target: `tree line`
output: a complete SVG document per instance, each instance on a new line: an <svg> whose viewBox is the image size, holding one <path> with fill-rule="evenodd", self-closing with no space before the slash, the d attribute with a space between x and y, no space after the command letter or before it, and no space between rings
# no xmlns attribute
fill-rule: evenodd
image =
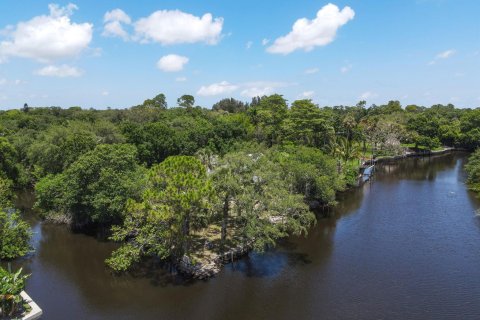
<svg viewBox="0 0 480 320"><path fill-rule="evenodd" d="M160 94L128 109L86 110L76 107L65 109L54 107L0 111L0 192L2 225L23 226L18 216L11 208L11 189L33 188L36 196L36 207L47 220L68 223L72 228L100 230L123 245L106 261L116 271L128 270L147 257L157 257L163 260L174 260L184 256L195 257L199 250L222 252L233 246L242 245L260 251L275 244L278 239L290 234L305 234L316 219L309 206L314 202L324 206L335 205L336 194L355 183L362 160L381 156L402 154L406 149L433 150L444 145L474 150L480 143L480 109L458 109L451 105L435 105L428 108L414 105L403 106L397 101L367 107L364 100L353 106L320 107L310 100L297 100L290 104L279 94L255 98L247 103L230 98L221 100L208 109L197 106L192 95L180 96L175 107L168 108L164 94ZM24 226L14 242L24 249L15 251L17 256L29 252L28 242L17 240L28 238L30 230ZM12 246L3 244L0 250Z"/></svg>

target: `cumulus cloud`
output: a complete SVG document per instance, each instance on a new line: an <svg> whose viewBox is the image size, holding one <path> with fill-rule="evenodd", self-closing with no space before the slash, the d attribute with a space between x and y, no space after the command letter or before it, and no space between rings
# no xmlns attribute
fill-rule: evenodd
<svg viewBox="0 0 480 320"><path fill-rule="evenodd" d="M339 28L354 18L355 14L353 10L347 6L341 10L335 5L330 3L326 5L318 11L316 17L311 20L304 18L298 19L293 25L291 32L284 36L277 38L271 46L267 48L267 52L277 54L288 54L296 50L312 51L317 46L325 46L333 41Z"/></svg>
<svg viewBox="0 0 480 320"><path fill-rule="evenodd" d="M305 91L300 94L300 98L307 99L312 97L316 94L315 93L314 91Z"/></svg>
<svg viewBox="0 0 480 320"><path fill-rule="evenodd" d="M4 62L10 57L20 57L33 59L43 63L48 63L58 59L62 59L79 55L83 50L87 48L92 39L93 25L89 23L73 23L70 18L74 11L78 9L77 5L72 4L62 7L55 4L49 4L49 15L43 15L35 17L28 21L24 22L20 22L15 26L7 27L3 33L7 40L0 41L0 62Z"/></svg>
<svg viewBox="0 0 480 320"><path fill-rule="evenodd" d="M279 82L257 81L259 82L252 82L246 83L242 85L243 90L241 91L241 95L250 98L259 96L270 95L274 93L278 88L287 87L288 85L287 83Z"/></svg>
<svg viewBox="0 0 480 320"><path fill-rule="evenodd" d="M238 90L242 96L250 98L258 96L270 95L276 93L278 88L287 87L293 84L281 82L260 81L240 83L238 84L233 84L227 81L223 81L218 83L214 83L210 85L202 86L197 92L198 95L205 96L210 96L225 95L230 94Z"/></svg>
<svg viewBox="0 0 480 320"><path fill-rule="evenodd" d="M307 69L303 72L306 74L315 74L319 72L319 68L309 68L311 69Z"/></svg>
<svg viewBox="0 0 480 320"><path fill-rule="evenodd" d="M248 41L246 44L246 49L250 49L252 47L253 43L252 41Z"/></svg>
<svg viewBox="0 0 480 320"><path fill-rule="evenodd" d="M266 38L265 37L262 41L262 45L265 46L270 42L270 40Z"/></svg>
<svg viewBox="0 0 480 320"><path fill-rule="evenodd" d="M128 32L124 30L123 24L128 25L132 23L131 19L123 10L119 9L114 9L114 10L106 12L104 16L104 30L102 34L103 36L116 37L122 38L124 40L128 40L129 36Z"/></svg>
<svg viewBox="0 0 480 320"><path fill-rule="evenodd" d="M207 13L200 17L177 10L159 10L144 18L140 19L134 23L135 34L135 38L142 42L157 42L163 45L168 45L184 43L190 43L203 42L212 45L218 43L221 37L221 33L223 25L223 18L213 18L212 14Z"/></svg>
<svg viewBox="0 0 480 320"><path fill-rule="evenodd" d="M170 54L160 58L160 59L157 63L157 67L161 70L167 72L177 72L183 70L184 66L189 62L189 58L182 56L174 54Z"/></svg>
<svg viewBox="0 0 480 320"><path fill-rule="evenodd" d="M227 94L237 90L238 86L236 85L230 84L230 83L226 81L221 81L223 82L216 83L206 86L202 86L197 92L198 95L203 96L214 96L218 95Z"/></svg>
<svg viewBox="0 0 480 320"><path fill-rule="evenodd" d="M83 74L83 70L78 69L78 68L66 65L54 66L56 65L49 65L47 66L42 68L34 72L38 75L40 76L55 77L65 78L63 77L79 77Z"/></svg>

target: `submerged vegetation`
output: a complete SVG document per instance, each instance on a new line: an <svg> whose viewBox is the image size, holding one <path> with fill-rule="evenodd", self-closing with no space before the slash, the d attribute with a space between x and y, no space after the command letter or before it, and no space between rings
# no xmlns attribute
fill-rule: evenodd
<svg viewBox="0 0 480 320"><path fill-rule="evenodd" d="M66 223L79 230L97 230L122 244L106 262L116 272L131 269L144 259L150 257L173 261L186 257L193 262L208 256L219 255L239 247L262 251L289 234L304 235L316 220L310 208L336 205L336 194L356 182L359 167L363 161L376 157L405 154L406 150L434 150L442 146L460 147L472 150L480 146L480 109L457 109L452 105L435 105L429 108L412 105L402 107L398 101L367 107L363 100L354 106L319 107L310 100L296 100L290 106L281 95L258 97L247 103L231 99L220 100L211 110L195 106L194 96L186 95L179 98L177 107L167 108L165 96L160 94L140 105L122 110L84 110L78 107L63 109L56 107L0 111L0 194L2 233L13 236L2 237L1 258L11 258L28 253L29 229L9 207L11 189L34 188L37 207L46 219ZM474 173L475 160L470 160L469 169L471 186L478 189L478 173Z"/></svg>

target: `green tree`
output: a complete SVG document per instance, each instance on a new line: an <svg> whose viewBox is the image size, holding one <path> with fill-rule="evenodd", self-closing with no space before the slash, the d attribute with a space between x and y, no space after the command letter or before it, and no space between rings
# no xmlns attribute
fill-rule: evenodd
<svg viewBox="0 0 480 320"><path fill-rule="evenodd" d="M15 181L18 177L19 172L16 164L17 162L17 156L16 151L9 141L5 137L0 137L0 175L5 174L8 179Z"/></svg>
<svg viewBox="0 0 480 320"><path fill-rule="evenodd" d="M228 154L220 161L218 168L213 172L213 179L219 203L217 207L221 214L222 244L226 241L228 226L234 228L237 241L258 251L263 251L266 247L275 245L276 240L289 234L297 234L306 233L307 229L315 220L314 215L308 210L308 206L304 203L302 194L297 193L292 186L290 180L285 177L285 166L281 166L275 159L270 152L262 148L256 147Z"/></svg>
<svg viewBox="0 0 480 320"><path fill-rule="evenodd" d="M0 174L0 209L10 207L11 203L12 193L11 191L12 183L11 181L5 178L3 178Z"/></svg>
<svg viewBox="0 0 480 320"><path fill-rule="evenodd" d="M76 161L63 173L56 175L48 175L36 184L37 206L47 211L59 212L67 216L74 226L83 226L90 223L97 223L104 226L122 222L127 199L132 198L137 198L143 177L142 170L136 162L136 150L132 145L122 144L114 145L101 145L83 155Z"/></svg>
<svg viewBox="0 0 480 320"><path fill-rule="evenodd" d="M3 260L7 259L8 260L23 256L32 251L30 243L32 233L28 224L21 220L20 216L12 209L0 209L0 259Z"/></svg>
<svg viewBox="0 0 480 320"><path fill-rule="evenodd" d="M193 107L195 103L195 98L191 95L182 95L181 97L177 99L177 102L180 107L183 107L188 109Z"/></svg>
<svg viewBox="0 0 480 320"><path fill-rule="evenodd" d="M311 100L298 100L293 102L287 117L283 123L283 130L288 140L294 142L308 146L323 147L329 139L332 134L334 129L321 111Z"/></svg>
<svg viewBox="0 0 480 320"><path fill-rule="evenodd" d="M145 107L151 107L160 109L164 110L168 108L167 107L166 96L162 93L160 93L152 99L148 99L143 102L142 106Z"/></svg>
<svg viewBox="0 0 480 320"><path fill-rule="evenodd" d="M249 112L253 122L256 127L257 140L264 141L270 146L278 142L281 135L282 124L286 117L288 110L287 102L281 95L276 94L266 97L264 97L254 106L249 109Z"/></svg>
<svg viewBox="0 0 480 320"><path fill-rule="evenodd" d="M212 106L212 110L217 111L225 111L231 113L236 113L245 112L248 106L248 105L241 101L239 101L233 98L226 98L217 102Z"/></svg>
<svg viewBox="0 0 480 320"><path fill-rule="evenodd" d="M191 240L191 230L205 226L210 212L211 203L209 199L213 196L211 183L205 168L199 160L190 156L174 156L155 166L149 171L147 187L140 202L130 201L127 210L127 214L124 224L120 227L114 227L112 239L116 241L127 241L122 247L114 252L111 257L106 263L116 271L125 271L144 256L155 256L165 259L170 258L174 260L180 258L185 254L189 254Z"/></svg>
<svg viewBox="0 0 480 320"><path fill-rule="evenodd" d="M468 162L465 166L465 169L468 175L467 182L468 185L470 189L480 194L480 149L478 149L469 157Z"/></svg>

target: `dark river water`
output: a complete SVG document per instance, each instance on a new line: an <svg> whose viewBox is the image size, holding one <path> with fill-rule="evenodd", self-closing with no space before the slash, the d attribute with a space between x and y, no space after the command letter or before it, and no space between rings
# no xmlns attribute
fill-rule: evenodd
<svg viewBox="0 0 480 320"><path fill-rule="evenodd" d="M104 260L115 246L111 243L101 242L90 236L72 233L63 227L43 224L28 211L24 214L30 219L35 231L35 253L29 257L15 262L15 267L22 265L31 275L26 290L44 311L44 319L480 319L480 217L475 216L480 203L465 187L463 165L466 159L465 154L451 154L432 158L412 159L379 167L374 181L341 196L332 218L320 220L306 238L289 238L276 249L261 255L254 254L226 267L218 276L207 281L189 282L163 271L150 272L141 275L116 277L111 275L104 265ZM19 195L18 204L28 207L32 199L28 194Z"/></svg>

